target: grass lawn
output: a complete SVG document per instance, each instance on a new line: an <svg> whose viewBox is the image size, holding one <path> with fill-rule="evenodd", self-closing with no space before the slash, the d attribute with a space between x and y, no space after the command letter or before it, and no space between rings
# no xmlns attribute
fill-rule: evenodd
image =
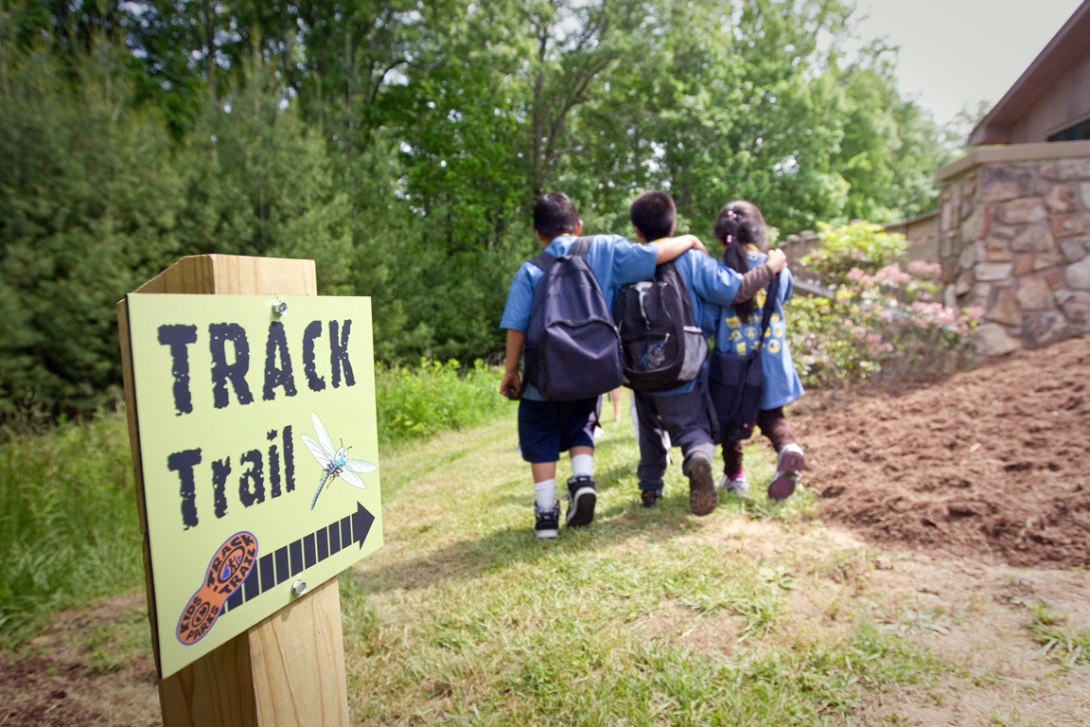
<svg viewBox="0 0 1090 727"><path fill-rule="evenodd" d="M750 447L746 461L754 493L749 501L726 496L715 513L702 519L689 514L687 482L674 462L663 501L653 510L640 507L634 470L638 455L630 421L607 424L595 458L599 497L594 524L584 529L563 529L555 542L534 538L529 469L517 453L513 415L473 431L444 435L422 447L404 448L382 459L386 546L341 578L350 702L354 720L369 724L500 724L703 725L844 723L874 690L929 681L943 667L926 652L880 628L849 596L865 578L875 554L853 543L839 544L804 516L816 509L813 496L804 490L782 505L767 502L760 485L771 477L772 457L763 439ZM571 474L563 460L558 481Z"/></svg>

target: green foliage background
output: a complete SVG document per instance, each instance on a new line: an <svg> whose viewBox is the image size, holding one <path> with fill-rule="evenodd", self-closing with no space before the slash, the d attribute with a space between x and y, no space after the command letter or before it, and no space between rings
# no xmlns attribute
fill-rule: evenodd
<svg viewBox="0 0 1090 727"><path fill-rule="evenodd" d="M0 10L0 420L86 414L116 401L120 379L114 303L128 292L184 255L207 253L304 257L317 261L320 293L373 296L378 354L385 362L489 358L503 351L498 320L511 274L536 248L528 213L539 194L561 188L576 200L589 232L627 232L627 206L638 191L667 188L677 199L683 230L706 236L722 203L739 197L756 201L772 226L790 232L861 216L878 223L913 216L934 204L933 171L951 155L947 133L894 89L895 50L875 41L848 55L839 50L857 39L855 10L840 0L641 1L501 0L496 2L380 0L226 3L4 0Z"/></svg>

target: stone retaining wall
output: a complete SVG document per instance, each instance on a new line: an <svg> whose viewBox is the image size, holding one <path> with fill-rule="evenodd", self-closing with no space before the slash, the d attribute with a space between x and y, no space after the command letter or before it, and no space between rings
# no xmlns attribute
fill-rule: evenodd
<svg viewBox="0 0 1090 727"><path fill-rule="evenodd" d="M1090 332L1090 142L1059 142L983 148L938 171L938 178L944 184L940 197L938 254L943 269L944 301L949 306L978 306L983 309L983 321L975 333L977 353L994 357L1021 348L1031 348Z"/></svg>

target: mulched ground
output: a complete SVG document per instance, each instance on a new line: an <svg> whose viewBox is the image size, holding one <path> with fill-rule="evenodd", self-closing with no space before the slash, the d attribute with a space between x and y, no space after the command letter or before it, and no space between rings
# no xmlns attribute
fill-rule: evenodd
<svg viewBox="0 0 1090 727"><path fill-rule="evenodd" d="M1090 565L1090 395L1090 337L1083 336L1038 350L1019 352L969 372L926 383L886 382L805 396L790 411L795 431L807 454L806 483L822 495L822 518L848 527L872 542L891 546L942 550L958 556L975 556L1016 566L1078 567Z"/></svg>

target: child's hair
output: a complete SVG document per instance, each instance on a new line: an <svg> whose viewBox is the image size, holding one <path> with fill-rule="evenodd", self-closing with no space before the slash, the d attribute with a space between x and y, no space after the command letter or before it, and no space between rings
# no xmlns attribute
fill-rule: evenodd
<svg viewBox="0 0 1090 727"><path fill-rule="evenodd" d="M751 202L740 200L730 202L723 207L717 219L713 233L723 246L723 261L729 267L743 275L749 270L745 246L752 244L762 251L766 250L765 222L759 209ZM735 304L734 308L743 322L748 322L755 305L753 298L746 301Z"/></svg>
<svg viewBox="0 0 1090 727"><path fill-rule="evenodd" d="M669 194L662 191L655 190L642 193L632 203L630 209L630 220L648 242L668 237L673 234L676 226L677 212L675 202Z"/></svg>
<svg viewBox="0 0 1090 727"><path fill-rule="evenodd" d="M550 240L565 233L573 233L578 229L580 220L578 213L570 198L564 192L554 192L542 196L535 205L533 211L533 224L536 231Z"/></svg>

